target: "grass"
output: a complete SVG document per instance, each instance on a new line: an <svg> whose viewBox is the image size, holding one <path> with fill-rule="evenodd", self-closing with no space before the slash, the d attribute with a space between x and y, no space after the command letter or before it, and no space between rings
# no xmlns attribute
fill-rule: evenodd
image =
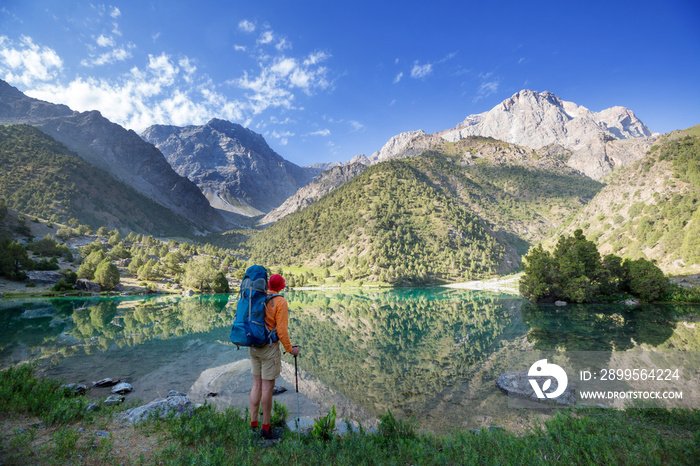
<svg viewBox="0 0 700 466"><path fill-rule="evenodd" d="M209 405L202 406L192 417L153 419L136 426L122 426L113 419L114 413L122 408L89 413L82 409L86 402L81 398L67 397L57 381L36 378L30 365L6 370L0 377L0 418L2 422L2 445L0 449L0 464L135 464L196 465L287 464L291 465L364 464L393 465L498 464L695 464L700 455L700 410L670 410L638 408L621 411L607 409L583 408L562 411L544 423L521 434L501 430L457 431L444 435L419 432L414 424L395 418L390 412L380 417L378 430L367 433L361 428L342 436L286 433L280 443L266 446L249 427L247 415L231 408L221 413ZM38 417L45 425L35 422Z"/></svg>

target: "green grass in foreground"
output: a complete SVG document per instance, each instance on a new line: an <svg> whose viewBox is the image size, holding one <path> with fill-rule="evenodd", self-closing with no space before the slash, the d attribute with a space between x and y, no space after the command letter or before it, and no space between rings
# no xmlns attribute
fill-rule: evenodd
<svg viewBox="0 0 700 466"><path fill-rule="evenodd" d="M90 422L106 426L114 411L91 413L92 419L85 418L85 401L80 398L67 398L56 381L35 378L29 366L4 371L0 378L0 409L5 423L14 416L32 415L56 426L50 441L37 448L32 442L37 431L17 429L9 433L3 425L0 464L121 464L125 459L128 464L212 465L277 464L307 465L312 464L412 464L416 465L481 464L696 464L700 454L700 410L630 409L626 411L587 409L563 411L543 424L519 435L506 431L458 431L445 435L420 434L410 423L395 419L389 412L383 416L376 432L354 432L325 442L312 436L286 432L283 441L273 446L262 445L257 436L250 431L245 415L232 409L219 413L211 406L204 406L190 418L153 420L132 429L120 429L132 437L132 446L156 437L164 439L150 456L138 455L125 457L115 453L114 444L118 439L80 439L93 434L79 431L77 426Z"/></svg>

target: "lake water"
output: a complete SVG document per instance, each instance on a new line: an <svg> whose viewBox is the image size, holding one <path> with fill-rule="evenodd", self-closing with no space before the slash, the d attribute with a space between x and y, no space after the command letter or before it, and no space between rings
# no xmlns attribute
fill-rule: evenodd
<svg viewBox="0 0 700 466"><path fill-rule="evenodd" d="M294 359L284 354L283 377L277 383L289 390L275 398L289 407L293 418L298 408L303 416L314 417L335 405L339 415L371 425L388 410L401 419L413 418L421 428L434 431L497 425L518 429L534 421L530 412L509 407L508 398L494 384L499 374L512 368L522 355L556 351L603 353L642 351L700 353L700 325L680 315L694 311L690 307L645 305L632 308L616 305L554 306L533 306L520 298L487 292L430 288L381 291L310 291L285 293L290 305L290 330L293 343L300 345L299 370L300 402L295 393ZM189 297L160 296L107 298L0 300L0 367L35 360L41 373L71 382L89 383L109 376L131 383L135 389L129 398L147 402L173 389L187 393L195 401L245 408L251 383L247 349L238 350L228 342L229 329L235 312L236 294ZM108 396L108 389L91 389L90 396Z"/></svg>

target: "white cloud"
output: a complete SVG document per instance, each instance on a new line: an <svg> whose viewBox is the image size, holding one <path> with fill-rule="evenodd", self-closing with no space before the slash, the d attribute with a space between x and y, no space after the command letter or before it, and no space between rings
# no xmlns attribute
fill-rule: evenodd
<svg viewBox="0 0 700 466"><path fill-rule="evenodd" d="M249 110L247 105L238 101L229 99L217 91L209 79L196 77L196 68L188 57L183 57L176 61L164 53L157 56L150 55L147 65L143 68L135 67L115 80L77 77L67 84L43 83L24 93L36 98L65 104L76 110L83 111L98 109L108 119L139 132L154 124L172 124L182 126L192 124L202 124L214 117L237 121L243 120Z"/></svg>
<svg viewBox="0 0 700 466"><path fill-rule="evenodd" d="M254 32L256 28L255 24L247 20L243 20L239 22L238 26L239 30L240 30L244 32L250 33Z"/></svg>
<svg viewBox="0 0 700 466"><path fill-rule="evenodd" d="M365 126L361 123L357 121L353 120L350 120L349 123L351 125L352 129L353 132L357 132L363 130L364 130Z"/></svg>
<svg viewBox="0 0 700 466"><path fill-rule="evenodd" d="M27 87L32 87L38 82L45 82L54 80L63 68L63 61L54 50L46 46L42 47L34 43L30 37L22 36L19 44L15 45L12 41L5 36L0 36L0 71L3 79L11 84L20 84Z"/></svg>
<svg viewBox="0 0 700 466"><path fill-rule="evenodd" d="M192 62L189 58L185 57L178 60L178 64L185 73L184 78L187 82L192 82L192 78L197 69L197 68Z"/></svg>
<svg viewBox="0 0 700 466"><path fill-rule="evenodd" d="M275 46L275 48L279 51L283 51L287 49L291 49L292 47L291 43L289 43L286 39L282 38Z"/></svg>
<svg viewBox="0 0 700 466"><path fill-rule="evenodd" d="M330 55L324 52L320 51L321 52L316 52L309 55L302 63L306 66L311 66L326 60L326 59L330 58Z"/></svg>
<svg viewBox="0 0 700 466"><path fill-rule="evenodd" d="M417 79L422 79L426 77L432 73L433 69L433 65L428 63L429 64L419 65L417 61L416 61L411 71L411 77Z"/></svg>
<svg viewBox="0 0 700 466"><path fill-rule="evenodd" d="M269 109L302 109L295 95L300 92L310 95L330 87L329 70L324 64L332 57L327 52L319 51L295 56L282 52L291 48L291 43L268 28L259 35L249 37L251 44L233 46L236 51L249 51L257 61L257 67L239 73L225 84L233 87L224 90L199 71L195 61L185 56L172 56L160 51L149 55L145 62L134 63L136 45L122 41L111 29L122 15L118 8L102 5L93 6L98 16L95 29L88 42L85 57L76 61L87 68L121 62L131 63L129 71L97 75L85 70L70 76L57 52L49 47L37 45L29 36L14 42L0 35L0 77L19 87L29 96L66 105L78 111L98 110L108 119L138 132L154 124L170 124L179 125L202 124L214 117L223 118L249 126L255 125L254 117ZM285 144L295 134L279 130L271 136ZM242 21L238 27L245 32L254 32L258 29L254 23ZM321 129L308 134L323 137L330 135L330 129ZM157 34L152 37L155 42L159 38ZM363 129L357 122L356 130ZM283 123L292 121L287 117Z"/></svg>
<svg viewBox="0 0 700 466"><path fill-rule="evenodd" d="M270 43L274 40L274 36L273 32L269 31L265 31L260 37L258 40L259 45L260 44L268 44Z"/></svg>
<svg viewBox="0 0 700 466"><path fill-rule="evenodd" d="M106 35L101 34L96 40L97 45L101 47L114 47L116 44L113 38L105 36Z"/></svg>
<svg viewBox="0 0 700 466"><path fill-rule="evenodd" d="M88 59L84 59L81 61L81 65L89 67L94 66L101 66L127 60L132 57L131 49L135 47L133 44L129 44L125 47L119 47L105 53L100 54L96 56L92 56Z"/></svg>
<svg viewBox="0 0 700 466"><path fill-rule="evenodd" d="M270 68L271 71L283 77L287 77L291 73L298 67L296 59L291 58L284 58L279 60L274 64Z"/></svg>
<svg viewBox="0 0 700 466"><path fill-rule="evenodd" d="M287 131L279 132L275 130L273 131L265 134L268 136L272 138L280 140L279 141L280 145L284 145L283 146L288 144L288 139L289 137L293 137L295 134L289 131Z"/></svg>
<svg viewBox="0 0 700 466"><path fill-rule="evenodd" d="M240 45L234 45L234 50L237 51L241 51L245 52L247 50L246 46Z"/></svg>
<svg viewBox="0 0 700 466"><path fill-rule="evenodd" d="M306 134L309 136L330 136L331 132L329 129L323 129L312 132Z"/></svg>
<svg viewBox="0 0 700 466"><path fill-rule="evenodd" d="M475 102L483 98L485 98L497 92L500 84L501 79L498 77L493 78L493 72L483 74L479 74L482 81L477 91L477 95L474 99Z"/></svg>
<svg viewBox="0 0 700 466"><path fill-rule="evenodd" d="M399 83L403 76L403 72L399 72L394 79L393 82L395 84Z"/></svg>
<svg viewBox="0 0 700 466"><path fill-rule="evenodd" d="M229 82L245 90L253 92L247 96L250 101L255 115L271 107L293 108L294 92L297 87L309 96L317 89L325 89L331 85L327 79L328 69L318 64L330 56L324 53L313 53L300 62L296 58L281 56L274 59L269 63L261 62L258 76L252 76L246 71L242 77Z"/></svg>

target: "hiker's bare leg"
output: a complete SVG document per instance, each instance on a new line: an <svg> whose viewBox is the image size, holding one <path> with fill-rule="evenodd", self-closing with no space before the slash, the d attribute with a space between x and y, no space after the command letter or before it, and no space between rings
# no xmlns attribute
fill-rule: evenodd
<svg viewBox="0 0 700 466"><path fill-rule="evenodd" d="M255 422L258 421L258 416L262 395L262 388L263 386L261 376L257 375L253 375L254 383L250 393L250 410L251 422Z"/></svg>
<svg viewBox="0 0 700 466"><path fill-rule="evenodd" d="M262 394L261 401L263 413L263 424L265 425L270 424L271 417L271 413L273 402L272 398L273 396L273 391L275 384L275 380L266 380L262 379Z"/></svg>

